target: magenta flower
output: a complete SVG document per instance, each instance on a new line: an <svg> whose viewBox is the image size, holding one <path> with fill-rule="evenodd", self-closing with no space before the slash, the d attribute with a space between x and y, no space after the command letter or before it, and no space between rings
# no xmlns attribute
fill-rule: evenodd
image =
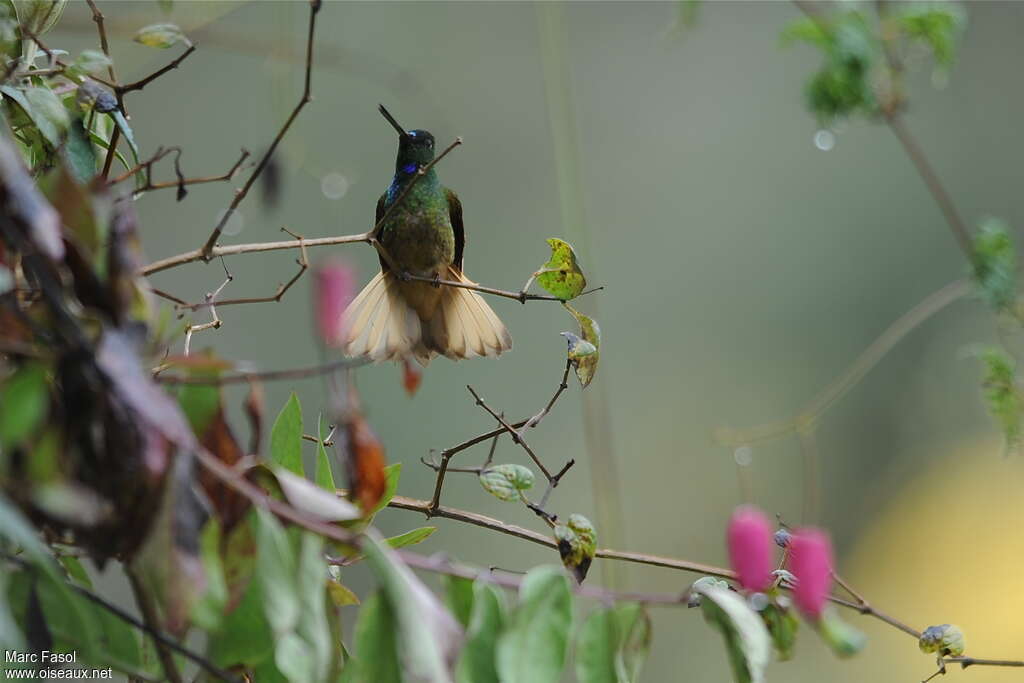
<svg viewBox="0 0 1024 683"><path fill-rule="evenodd" d="M352 268L345 262L339 259L331 259L316 268L316 320L322 341L329 346L339 346L342 338L342 314L352 299L355 279Z"/></svg>
<svg viewBox="0 0 1024 683"><path fill-rule="evenodd" d="M793 593L796 604L802 613L811 618L818 618L822 613L830 591L832 581L833 559L831 543L827 534L819 529L810 528L796 530L791 540L789 567L797 580Z"/></svg>
<svg viewBox="0 0 1024 683"><path fill-rule="evenodd" d="M727 534L727 540L731 565L742 587L751 591L765 591L772 582L772 528L764 514L756 507L745 505L737 508L730 519Z"/></svg>

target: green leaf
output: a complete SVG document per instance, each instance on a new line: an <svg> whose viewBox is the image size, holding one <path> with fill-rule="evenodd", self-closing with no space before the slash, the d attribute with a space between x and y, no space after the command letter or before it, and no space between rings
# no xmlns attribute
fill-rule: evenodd
<svg viewBox="0 0 1024 683"><path fill-rule="evenodd" d="M67 573L70 582L87 589L92 589L92 582L86 570L80 561L76 557L69 555L63 555L58 558L59 563Z"/></svg>
<svg viewBox="0 0 1024 683"><path fill-rule="evenodd" d="M368 516L370 519L382 509L387 506L396 493L401 473L402 467L402 463L394 463L384 467L386 479L385 491L380 500Z"/></svg>
<svg viewBox="0 0 1024 683"><path fill-rule="evenodd" d="M479 474L479 480L484 489L500 500L508 502L520 500L522 491L530 489L534 483L534 474L529 468L516 464L504 464L489 467Z"/></svg>
<svg viewBox="0 0 1024 683"><path fill-rule="evenodd" d="M591 522L581 514L570 514L566 524L555 524L553 531L555 542L564 566L572 572L578 582L582 583L588 572L596 553L596 531Z"/></svg>
<svg viewBox="0 0 1024 683"><path fill-rule="evenodd" d="M256 508L257 570L262 588L265 617L278 637L294 630L300 619L301 611L295 583L296 569L295 554L284 529L273 514L261 508Z"/></svg>
<svg viewBox="0 0 1024 683"><path fill-rule="evenodd" d="M866 644L867 638L862 632L841 619L834 609L827 609L815 625L819 634L835 655L841 658L848 658L860 652ZM956 635L951 633L952 639L949 654L959 656L963 651L963 640L962 633L959 633L959 651L955 653L956 645ZM950 627L958 631L956 627Z"/></svg>
<svg viewBox="0 0 1024 683"><path fill-rule="evenodd" d="M108 114L113 120L127 143L132 154L133 161L138 166L140 162L139 153L139 149L134 137L132 130L124 116L120 110L115 110ZM145 173L140 172L137 176L141 181L144 181Z"/></svg>
<svg viewBox="0 0 1024 683"><path fill-rule="evenodd" d="M463 577L442 574L440 578L444 591L444 601L446 606L463 627L468 627L473 607L474 581Z"/></svg>
<svg viewBox="0 0 1024 683"><path fill-rule="evenodd" d="M26 646L25 639L20 627L11 611L11 603L9 589L9 584L14 572L0 572L0 594L4 599L0 600L0 647L7 651L24 651ZM4 664L0 664L0 671L2 671ZM20 572L24 574L28 572Z"/></svg>
<svg viewBox="0 0 1024 683"><path fill-rule="evenodd" d="M466 643L461 653L456 672L456 680L460 683L500 683L497 667L496 654L497 643L506 621L505 596L499 588L483 579L471 583L464 580L472 586L472 610L467 623Z"/></svg>
<svg viewBox="0 0 1024 683"><path fill-rule="evenodd" d="M46 367L39 363L26 363L0 385L0 406L4 406L0 413L0 449L5 449L18 444L35 432L43 422L47 414L49 402L49 390Z"/></svg>
<svg viewBox="0 0 1024 683"><path fill-rule="evenodd" d="M572 595L568 578L560 568L552 566L541 566L530 571L521 583L518 603L509 618L507 627L499 638L497 649L497 669L502 683L556 683L560 680L565 663L568 640L572 625Z"/></svg>
<svg viewBox="0 0 1024 683"><path fill-rule="evenodd" d="M580 294L586 286L586 280L578 264L574 251L568 243L556 238L546 240L551 249L551 255L549 259L534 275L538 284L554 296L563 300L571 300Z"/></svg>
<svg viewBox="0 0 1024 683"><path fill-rule="evenodd" d="M292 392L288 400L276 419L272 429L270 443L270 459L274 462L299 475L304 475L304 469L302 459L302 446L301 442L303 426L301 406L296 393Z"/></svg>
<svg viewBox="0 0 1024 683"><path fill-rule="evenodd" d="M973 277L980 294L991 307L998 312L1013 310L1017 297L1017 261L1016 252L1009 229L1003 222L993 219L989 219L983 223L973 242Z"/></svg>
<svg viewBox="0 0 1024 683"><path fill-rule="evenodd" d="M68 170L75 181L82 185L88 184L96 175L96 158L94 148L84 127L81 118L76 116L72 120L68 130L68 135L62 151Z"/></svg>
<svg viewBox="0 0 1024 683"><path fill-rule="evenodd" d="M219 666L226 667L241 665L254 667L270 657L273 652L274 635L263 608L263 590L258 576L250 582L239 603L222 622L220 629L210 635L207 653L211 660Z"/></svg>
<svg viewBox="0 0 1024 683"><path fill-rule="evenodd" d="M205 630L213 631L218 628L228 600L228 589L221 560L221 531L219 521L212 516L205 524L200 534L199 541L200 545L199 554L203 567L203 574L205 578L205 586L203 591L191 606L191 620Z"/></svg>
<svg viewBox="0 0 1024 683"><path fill-rule="evenodd" d="M561 333L569 338L569 348L568 359L572 362L575 373L582 387L586 388L594 378L600 358L601 332L597 323L591 318L581 313L567 304L562 304L566 309L577 321L580 327L580 336L583 340L578 343L590 345L586 347L579 346L574 355L573 340L569 333Z"/></svg>
<svg viewBox="0 0 1024 683"><path fill-rule="evenodd" d="M221 389L214 384L185 384L178 394L178 402L195 435L200 438L204 435L213 420L221 410Z"/></svg>
<svg viewBox="0 0 1024 683"><path fill-rule="evenodd" d="M966 15L962 8L955 3L938 3L922 2L920 3L908 3L897 16L898 22L908 37L925 43L930 47L937 63L942 66L948 66L954 61L957 41L966 24Z"/></svg>
<svg viewBox="0 0 1024 683"><path fill-rule="evenodd" d="M326 560L324 559L322 538L313 533L307 532L302 534L300 546L298 574L295 578L299 595L302 617L298 625L297 634L306 643L309 654L308 662L312 669L313 677L291 678L299 683L305 683L313 681L326 681L331 665L333 646L326 608L325 590L328 573ZM279 652L278 657L278 666L284 671Z"/></svg>
<svg viewBox="0 0 1024 683"><path fill-rule="evenodd" d="M799 621L790 609L782 607L772 601L760 613L771 636L774 649L780 662L791 659L795 645L797 632L799 627Z"/></svg>
<svg viewBox="0 0 1024 683"><path fill-rule="evenodd" d="M59 20L67 4L67 0L12 0L20 24L33 34L37 36L41 36L52 28Z"/></svg>
<svg viewBox="0 0 1024 683"><path fill-rule="evenodd" d="M330 578L327 583L327 590L333 604L337 607L341 607L349 605L359 605L360 601L353 591L339 581Z"/></svg>
<svg viewBox="0 0 1024 683"><path fill-rule="evenodd" d="M40 86L32 86L22 89L7 85L0 86L0 92L16 102L31 120L38 130L54 149L59 148L70 123L70 116L58 97L48 87Z"/></svg>
<svg viewBox="0 0 1024 683"><path fill-rule="evenodd" d="M109 57L101 51L93 49L85 49L79 54L74 63L81 70L86 73L94 74L109 67L112 63Z"/></svg>
<svg viewBox="0 0 1024 683"><path fill-rule="evenodd" d="M706 621L717 628L725 640L727 652L736 683L765 683L765 671L771 655L771 643L769 634L761 618L740 595L709 582L704 583L696 582L690 590L701 596L701 605Z"/></svg>
<svg viewBox="0 0 1024 683"><path fill-rule="evenodd" d="M411 679L425 683L451 683L451 674L449 664L453 661L463 635L459 625L434 594L410 570L376 532L371 530L366 533L363 548L370 566L377 577L397 621L399 650L404 670Z"/></svg>
<svg viewBox="0 0 1024 683"><path fill-rule="evenodd" d="M402 675L398 655L398 624L390 604L381 591L376 591L363 602L355 628L354 657L346 667L346 672L351 668L357 672L352 680L361 683L403 683Z"/></svg>
<svg viewBox="0 0 1024 683"><path fill-rule="evenodd" d="M436 531L437 527L428 526L415 529L404 533L394 537L387 538L386 541L390 547L397 549L417 544L423 541Z"/></svg>
<svg viewBox="0 0 1024 683"><path fill-rule="evenodd" d="M614 607L601 607L591 612L581 628L576 641L576 673L579 683L634 683L639 680L639 673L650 643L650 621L640 605L630 603Z"/></svg>
<svg viewBox="0 0 1024 683"><path fill-rule="evenodd" d="M164 49L169 48L180 42L190 47L193 43L186 37L181 28L172 23L159 23L146 26L136 32L133 38L134 41L146 46Z"/></svg>
<svg viewBox="0 0 1024 683"><path fill-rule="evenodd" d="M965 641L963 632L958 626L950 624L942 624L928 627L924 630L919 638L919 649L925 653L938 653L942 656L961 656L965 649Z"/></svg>

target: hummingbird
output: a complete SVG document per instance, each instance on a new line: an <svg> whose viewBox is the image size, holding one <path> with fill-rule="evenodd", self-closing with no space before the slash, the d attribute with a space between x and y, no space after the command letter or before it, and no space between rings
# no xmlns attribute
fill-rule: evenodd
<svg viewBox="0 0 1024 683"><path fill-rule="evenodd" d="M473 284L463 273L465 238L462 204L455 192L442 185L433 167L416 180L417 176L435 157L435 137L421 129L405 130L382 104L380 112L397 132L399 140L395 171L391 184L377 202L375 225L387 214L377 236L395 269L381 256L381 270L351 302L342 317L342 348L348 356L376 361L414 359L424 367L438 354L456 360L474 357L495 357L512 348L512 339L506 327L479 294L469 289L407 279L408 275Z"/></svg>

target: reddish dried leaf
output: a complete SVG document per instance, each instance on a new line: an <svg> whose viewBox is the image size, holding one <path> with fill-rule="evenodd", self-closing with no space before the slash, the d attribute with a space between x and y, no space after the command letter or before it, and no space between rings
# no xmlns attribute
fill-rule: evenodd
<svg viewBox="0 0 1024 683"><path fill-rule="evenodd" d="M244 408L250 424L250 440L248 453L253 454L258 454L260 450L264 409L263 391L262 384L255 380L250 380L250 391L244 404Z"/></svg>
<svg viewBox="0 0 1024 683"><path fill-rule="evenodd" d="M224 483L221 479L205 468L200 471L200 481L217 514L224 531L230 531L242 518L249 508L249 499ZM201 445L225 464L231 466L236 464L243 458L244 454L224 416L223 405L221 405L209 423L200 439Z"/></svg>
<svg viewBox="0 0 1024 683"><path fill-rule="evenodd" d="M403 386L405 390L410 397L414 396L418 389L422 380L422 371L413 364L407 359L403 359Z"/></svg>
<svg viewBox="0 0 1024 683"><path fill-rule="evenodd" d="M386 487L385 458L383 446L363 417L358 414L352 414L345 423L345 432L350 489L352 499L358 502L364 512L371 512L384 494Z"/></svg>

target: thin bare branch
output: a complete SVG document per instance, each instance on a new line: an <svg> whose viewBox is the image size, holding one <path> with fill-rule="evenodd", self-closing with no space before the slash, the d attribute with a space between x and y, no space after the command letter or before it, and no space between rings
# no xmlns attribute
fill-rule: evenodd
<svg viewBox="0 0 1024 683"><path fill-rule="evenodd" d="M214 249L226 224L237 209L268 164L274 153L300 112L312 99L311 84L314 38L317 16L321 6L320 0L310 0L310 9L306 50L304 89L299 101L242 187L236 193L231 203L220 219L200 251L200 258L207 262L216 256Z"/></svg>
<svg viewBox="0 0 1024 683"><path fill-rule="evenodd" d="M141 90L152 81L171 70L176 69L189 56L196 50L197 44L191 44L184 53L162 68L139 80L128 84L120 85L116 87L117 92L122 95L132 91Z"/></svg>
<svg viewBox="0 0 1024 683"><path fill-rule="evenodd" d="M147 633L157 632L159 623L155 604L136 572L131 566L125 565L125 572L129 580L137 605L147 627ZM182 678L170 649L161 639L153 638L164 675L172 683L183 683Z"/></svg>

